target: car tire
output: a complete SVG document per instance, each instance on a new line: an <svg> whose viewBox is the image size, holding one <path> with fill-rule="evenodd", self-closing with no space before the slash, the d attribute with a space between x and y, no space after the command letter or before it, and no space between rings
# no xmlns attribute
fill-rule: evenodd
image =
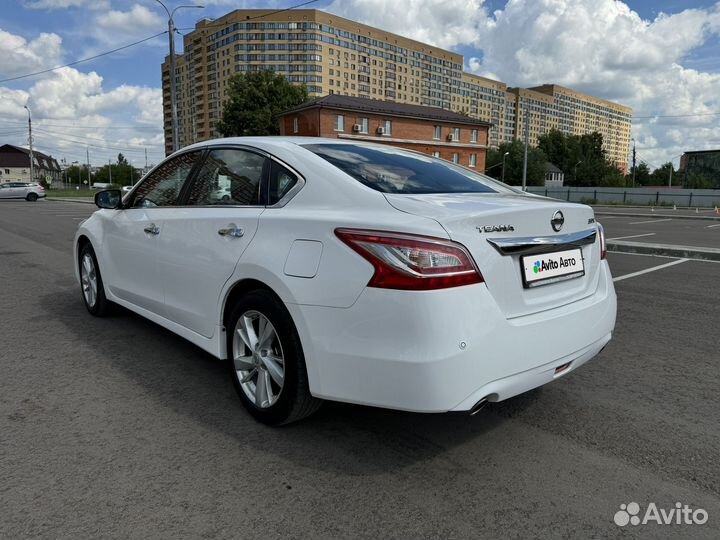
<svg viewBox="0 0 720 540"><path fill-rule="evenodd" d="M33 192L26 194L26 200L30 202L34 202L38 200L38 195L35 193L31 193Z"/></svg>
<svg viewBox="0 0 720 540"><path fill-rule="evenodd" d="M110 308L110 304L105 295L103 282L96 256L90 243L86 243L81 247L78 259L78 267L81 283L81 291L84 303L89 313L94 316L99 317L103 317L108 314Z"/></svg>
<svg viewBox="0 0 720 540"><path fill-rule="evenodd" d="M256 420L269 425L280 425L292 423L313 414L323 402L310 394L304 355L298 334L289 312L276 296L265 290L254 290L243 296L232 308L227 327L228 367L236 390L244 406Z"/></svg>

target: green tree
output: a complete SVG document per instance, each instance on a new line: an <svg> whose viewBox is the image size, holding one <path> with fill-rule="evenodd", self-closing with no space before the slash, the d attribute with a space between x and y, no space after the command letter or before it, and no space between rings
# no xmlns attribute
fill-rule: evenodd
<svg viewBox="0 0 720 540"><path fill-rule="evenodd" d="M129 165L128 161L122 153L119 153L117 159L117 164L120 166L126 165L125 166Z"/></svg>
<svg viewBox="0 0 720 540"><path fill-rule="evenodd" d="M228 97L223 106L222 119L217 125L217 130L224 136L279 135L279 127L277 118L278 114L287 109L301 104L308 99L307 89L303 86L299 86L289 83L285 77L270 70L262 70L253 72L240 73L232 77L229 82Z"/></svg>
<svg viewBox="0 0 720 540"><path fill-rule="evenodd" d="M635 167L635 173L634 178L635 186L643 186L651 184L651 180L650 169L647 163L642 161ZM633 177L633 167L631 167L628 174L628 185L632 187Z"/></svg>
<svg viewBox="0 0 720 540"><path fill-rule="evenodd" d="M72 165L65 169L64 174L64 180L67 185L73 186L77 186L79 181L82 187L88 178L88 172L87 165L80 166L76 165Z"/></svg>
<svg viewBox="0 0 720 540"><path fill-rule="evenodd" d="M608 161L606 152L603 148L603 139L601 134L597 132L581 135L567 135L557 130L553 130L540 136L538 145L545 153L549 161L561 169L564 173L566 185L595 186L615 186L622 185L624 180L622 174L614 164Z"/></svg>
<svg viewBox="0 0 720 540"><path fill-rule="evenodd" d="M497 149L489 149L487 156L485 174L497 179L502 179L502 165L504 153L508 152L505 162L505 174L504 179L505 183L513 185L521 185L524 155L524 144L517 139L509 143L501 143ZM527 185L544 185L546 155L540 148L528 147Z"/></svg>
<svg viewBox="0 0 720 540"><path fill-rule="evenodd" d="M651 184L658 186L663 185L667 185L671 178L671 174L673 179L673 183L677 182L679 183L681 179L676 177L676 172L671 162L667 162L660 167L654 170L650 175L651 179Z"/></svg>

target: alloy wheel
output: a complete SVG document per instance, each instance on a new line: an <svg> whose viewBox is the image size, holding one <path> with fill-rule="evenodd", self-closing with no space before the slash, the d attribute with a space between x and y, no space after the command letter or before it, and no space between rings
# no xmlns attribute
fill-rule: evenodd
<svg viewBox="0 0 720 540"><path fill-rule="evenodd" d="M85 253L82 259L81 268L81 281L83 294L88 307L92 308L96 304L98 285L97 274L93 258L89 253Z"/></svg>
<svg viewBox="0 0 720 540"><path fill-rule="evenodd" d="M233 340L233 358L236 376L246 397L259 408L267 408L276 403L283 389L285 376L285 361L281 343L276 330L268 318L258 311L250 310L241 315L235 326Z"/></svg>

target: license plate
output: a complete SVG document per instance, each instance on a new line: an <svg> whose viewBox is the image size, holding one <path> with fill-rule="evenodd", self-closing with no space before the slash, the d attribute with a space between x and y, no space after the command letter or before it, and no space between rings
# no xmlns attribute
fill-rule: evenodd
<svg viewBox="0 0 720 540"><path fill-rule="evenodd" d="M581 248L521 257L521 262L523 277L523 284L525 288L533 287L582 276L584 275L584 263Z"/></svg>

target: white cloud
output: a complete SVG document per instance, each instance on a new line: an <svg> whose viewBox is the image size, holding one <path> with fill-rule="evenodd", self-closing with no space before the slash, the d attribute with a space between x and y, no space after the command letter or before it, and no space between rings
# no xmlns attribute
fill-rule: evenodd
<svg viewBox="0 0 720 540"><path fill-rule="evenodd" d="M4 77L9 77L56 66L61 63L62 55L62 39L56 33L41 33L36 39L28 40L20 35L16 35L0 29L0 72Z"/></svg>
<svg viewBox="0 0 720 540"><path fill-rule="evenodd" d="M371 25L401 35L446 49L461 44L474 42L478 34L478 25L483 24L488 16L482 0L407 0L400 2L389 2L385 0L335 0L326 9L331 12L344 17Z"/></svg>
<svg viewBox="0 0 720 540"><path fill-rule="evenodd" d="M79 7L93 9L105 9L109 8L110 4L109 0L26 0L23 5L29 8L51 10L56 9L79 8Z"/></svg>
<svg viewBox="0 0 720 540"><path fill-rule="evenodd" d="M85 151L89 148L92 163L98 164L114 158L121 152L138 165L144 164L144 147L148 148L150 161L156 162L161 157L163 145L162 120L162 91L158 88L123 85L108 90L104 89L102 77L94 72L84 73L72 68L62 68L32 85L28 91L14 90L0 86L0 116L4 119L4 125L10 128L22 128L27 117L23 105L28 104L32 110L35 144L38 149L59 158L65 156L70 160L84 161ZM4 136L2 141L17 144L24 143L27 135L15 133L9 138Z"/></svg>
<svg viewBox="0 0 720 540"><path fill-rule="evenodd" d="M166 18L155 11L148 9L148 7L138 4L134 4L128 11L112 10L98 15L96 19L96 24L99 30L106 32L117 32L121 29L123 34L127 35L127 32L140 33L145 34L164 30L167 23Z"/></svg>
<svg viewBox="0 0 720 540"><path fill-rule="evenodd" d="M392 3L381 0L335 0L327 9L332 12L445 48L469 47L483 53L466 56L466 68L479 74L501 80L513 86L533 86L545 83L556 83L631 106L637 115L651 114L662 115L694 114L720 111L720 74L699 71L683 66L686 56L720 31L720 2L706 9L686 9L676 14L661 14L654 20L647 22L620 0L509 0L504 8L490 14L481 0L414 0ZM720 147L720 129L717 116L636 120L633 130L641 157L658 166L685 150Z"/></svg>
<svg viewBox="0 0 720 540"><path fill-rule="evenodd" d="M91 35L96 41L94 47L88 51L88 54L94 54L100 50L112 46L123 45L164 31L167 27L167 19L165 13L161 9L159 5L155 5L159 10L150 9L144 5L133 4L128 11L112 10L97 13L91 26ZM157 40L153 40L148 43L167 47L167 37L163 35L164 41L161 36ZM97 45L102 45L99 50Z"/></svg>

